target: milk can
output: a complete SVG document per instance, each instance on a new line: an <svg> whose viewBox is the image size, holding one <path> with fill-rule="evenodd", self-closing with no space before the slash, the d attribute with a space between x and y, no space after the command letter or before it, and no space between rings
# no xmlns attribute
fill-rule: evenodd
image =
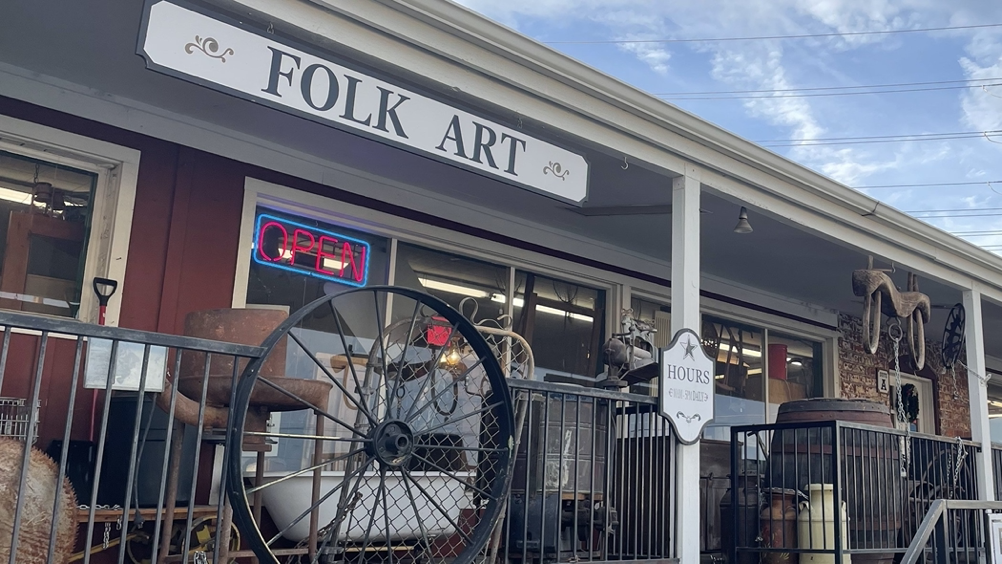
<svg viewBox="0 0 1002 564"><path fill-rule="evenodd" d="M798 528L798 547L802 549L818 549L835 550L835 503L832 484L808 484L809 501L800 502L797 520ZM806 553L801 555L800 564L835 564L835 554ZM843 551L848 550L848 521L846 504L843 500L839 503L841 543ZM850 555L843 553L842 564L850 564Z"/></svg>
<svg viewBox="0 0 1002 564"><path fill-rule="evenodd" d="M777 488L768 488L764 491L763 502L765 506L760 515L760 530L763 548L795 548L797 544L797 504L799 491L793 489ZM797 564L797 554L788 552L762 552L761 557L762 564Z"/></svg>

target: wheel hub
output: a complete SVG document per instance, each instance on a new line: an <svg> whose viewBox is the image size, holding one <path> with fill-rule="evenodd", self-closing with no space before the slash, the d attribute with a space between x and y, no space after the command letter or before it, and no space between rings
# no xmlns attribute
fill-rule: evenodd
<svg viewBox="0 0 1002 564"><path fill-rule="evenodd" d="M377 459L381 464L392 467L398 467L404 464L413 453L415 445L413 433L409 426L402 421L392 420L381 423L372 430L367 448L369 455Z"/></svg>

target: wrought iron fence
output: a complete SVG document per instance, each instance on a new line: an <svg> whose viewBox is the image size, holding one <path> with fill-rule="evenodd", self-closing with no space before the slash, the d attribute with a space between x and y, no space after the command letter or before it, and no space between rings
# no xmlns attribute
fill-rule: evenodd
<svg viewBox="0 0 1002 564"><path fill-rule="evenodd" d="M732 494L734 541L729 547L735 562L752 562L761 558L770 562L792 554L826 553L840 559L891 561L905 552L935 499L967 500L978 499L974 465L976 443L845 422L829 421L736 427L732 429Z"/></svg>
<svg viewBox="0 0 1002 564"><path fill-rule="evenodd" d="M656 398L639 395L533 381L509 380L514 402L528 406L514 466L508 512L502 536L502 554L515 562L600 562L618 560L673 561L674 442L668 422L659 415Z"/></svg>
<svg viewBox="0 0 1002 564"><path fill-rule="evenodd" d="M994 444L992 446L992 459L994 483L995 500L1002 500L1002 445Z"/></svg>
<svg viewBox="0 0 1002 564"><path fill-rule="evenodd" d="M225 431L230 422L228 400L245 364L265 353L261 347L101 326L14 312L0 312L0 397L11 398L0 440L0 481L18 495L7 513L0 507L0 557L11 563L33 554L41 561L128 562L226 561L253 557L242 543L225 495L225 462L230 453ZM518 336L496 329L483 330L507 377L515 404L519 440L506 513L495 545L500 559L549 561L673 560L674 441L667 422L658 415L657 398L520 379L533 374L531 350ZM308 551L301 546L276 548L275 556L296 559ZM35 482L49 485L32 498Z"/></svg>
<svg viewBox="0 0 1002 564"><path fill-rule="evenodd" d="M996 539L994 543L989 541L989 525L1002 509L1002 502L971 501L963 500L936 500L932 504L928 512L917 528L916 533L899 564L915 564L921 560L943 564L954 562L964 563L993 562L997 559L991 553L992 543L997 551L1002 539Z"/></svg>
<svg viewBox="0 0 1002 564"><path fill-rule="evenodd" d="M149 562L184 561L201 556L219 562L221 558L238 556L239 541L222 496L213 496L206 485L213 481L209 454L223 439L208 429L226 429L228 411L210 398L220 393L208 382L221 376L227 389L247 361L262 353L259 347L86 324L77 321L0 311L0 396L20 399L8 403L18 410L5 410L4 437L0 438L1 480L5 490L19 494L1 512L0 557L12 564L16 561Z"/></svg>
<svg viewBox="0 0 1002 564"><path fill-rule="evenodd" d="M701 553L710 556L714 561L718 558L723 556L723 538L730 533L723 530L726 526L729 530L730 524L721 514L720 508L722 500L726 506L731 501L727 491L730 485L730 476L717 476L711 473L700 477Z"/></svg>

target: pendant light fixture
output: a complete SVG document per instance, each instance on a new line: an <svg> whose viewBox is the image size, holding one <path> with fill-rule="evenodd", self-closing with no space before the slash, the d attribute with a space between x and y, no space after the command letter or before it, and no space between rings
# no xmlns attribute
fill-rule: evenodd
<svg viewBox="0 0 1002 564"><path fill-rule="evenodd" d="M733 231L740 234L744 234L753 232L753 229L748 220L748 215L746 207L742 206L740 209L738 221Z"/></svg>

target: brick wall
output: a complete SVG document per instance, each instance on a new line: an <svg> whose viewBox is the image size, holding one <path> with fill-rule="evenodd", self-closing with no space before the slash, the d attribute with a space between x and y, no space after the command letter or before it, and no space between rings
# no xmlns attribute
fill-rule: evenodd
<svg viewBox="0 0 1002 564"><path fill-rule="evenodd" d="M892 341L883 333L878 350L873 356L865 351L862 335L862 318L840 313L839 320L840 336L838 340L838 369L841 380L841 397L868 399L891 405L888 394L877 392L877 372L882 369L889 371L891 387L894 383L894 365ZM970 422L966 371L958 366L956 372L956 385L957 397L954 399L954 386L952 376L944 371L940 359L941 346L938 331L932 335L927 327L927 337L936 337L926 341L926 365L922 371L915 371L906 340L901 340L900 361L902 372L930 379L933 385L937 435L970 437Z"/></svg>

